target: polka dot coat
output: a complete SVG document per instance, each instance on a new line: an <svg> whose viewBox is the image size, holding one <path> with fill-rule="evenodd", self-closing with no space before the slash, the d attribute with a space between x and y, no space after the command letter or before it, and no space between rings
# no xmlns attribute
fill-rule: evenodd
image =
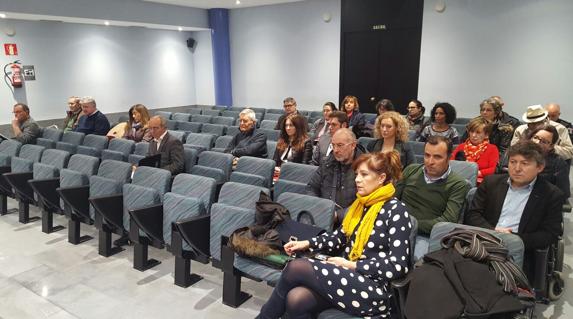
<svg viewBox="0 0 573 319"><path fill-rule="evenodd" d="M409 238L412 226L405 205L395 198L393 198L384 204L378 215L372 232L354 271L346 268L311 259L312 264L316 277L332 303L345 312L362 317L378 317L385 318L390 317L389 313L390 281L402 277L408 272L409 258ZM333 256L341 256L348 259L348 255L355 239L355 234L351 235L349 244L341 227L333 232L310 239L310 248L312 252L318 252Z"/></svg>

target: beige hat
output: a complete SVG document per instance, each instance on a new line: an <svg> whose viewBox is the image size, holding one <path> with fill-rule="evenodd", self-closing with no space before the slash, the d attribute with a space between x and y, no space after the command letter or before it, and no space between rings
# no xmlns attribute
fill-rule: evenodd
<svg viewBox="0 0 573 319"><path fill-rule="evenodd" d="M531 105L533 106L528 106L527 111L523 114L522 119L525 123L535 123L540 122L546 119L548 115L548 111L543 108L542 105Z"/></svg>

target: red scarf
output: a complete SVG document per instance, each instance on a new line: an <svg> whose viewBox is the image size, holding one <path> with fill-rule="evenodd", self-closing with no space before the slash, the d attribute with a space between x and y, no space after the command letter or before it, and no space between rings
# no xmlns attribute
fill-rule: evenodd
<svg viewBox="0 0 573 319"><path fill-rule="evenodd" d="M484 153L489 144L489 140L487 138L481 143L477 145L473 145L470 140L469 138L465 141L464 146L464 151L466 159L466 161L475 162L477 162L482 154Z"/></svg>

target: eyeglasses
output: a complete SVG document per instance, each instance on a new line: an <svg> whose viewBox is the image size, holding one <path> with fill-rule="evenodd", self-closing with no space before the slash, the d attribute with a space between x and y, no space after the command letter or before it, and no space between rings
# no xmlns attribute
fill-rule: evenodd
<svg viewBox="0 0 573 319"><path fill-rule="evenodd" d="M284 104L283 107L286 108L290 108L295 106L295 104Z"/></svg>
<svg viewBox="0 0 573 319"><path fill-rule="evenodd" d="M341 148L352 144L354 143L341 143L335 144L331 143L330 146L331 144L332 149Z"/></svg>
<svg viewBox="0 0 573 319"><path fill-rule="evenodd" d="M408 106L407 109L416 109L419 107L413 106Z"/></svg>
<svg viewBox="0 0 573 319"><path fill-rule="evenodd" d="M545 140L541 138L536 135L532 137L532 140L544 145L552 145L552 142Z"/></svg>

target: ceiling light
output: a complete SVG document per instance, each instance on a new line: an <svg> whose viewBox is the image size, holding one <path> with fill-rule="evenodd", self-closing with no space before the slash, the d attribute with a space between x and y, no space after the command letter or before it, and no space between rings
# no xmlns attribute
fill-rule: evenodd
<svg viewBox="0 0 573 319"><path fill-rule="evenodd" d="M178 27L178 31L183 31L183 28L182 27Z"/></svg>
<svg viewBox="0 0 573 319"><path fill-rule="evenodd" d="M241 1L240 0L236 0L235 4L238 5L242 4L241 3Z"/></svg>
<svg viewBox="0 0 573 319"><path fill-rule="evenodd" d="M0 13L0 18L4 19L5 17L6 19L6 14L4 13Z"/></svg>
<svg viewBox="0 0 573 319"><path fill-rule="evenodd" d="M107 27L108 25L109 27L110 23L109 21L105 21L104 23Z"/></svg>

